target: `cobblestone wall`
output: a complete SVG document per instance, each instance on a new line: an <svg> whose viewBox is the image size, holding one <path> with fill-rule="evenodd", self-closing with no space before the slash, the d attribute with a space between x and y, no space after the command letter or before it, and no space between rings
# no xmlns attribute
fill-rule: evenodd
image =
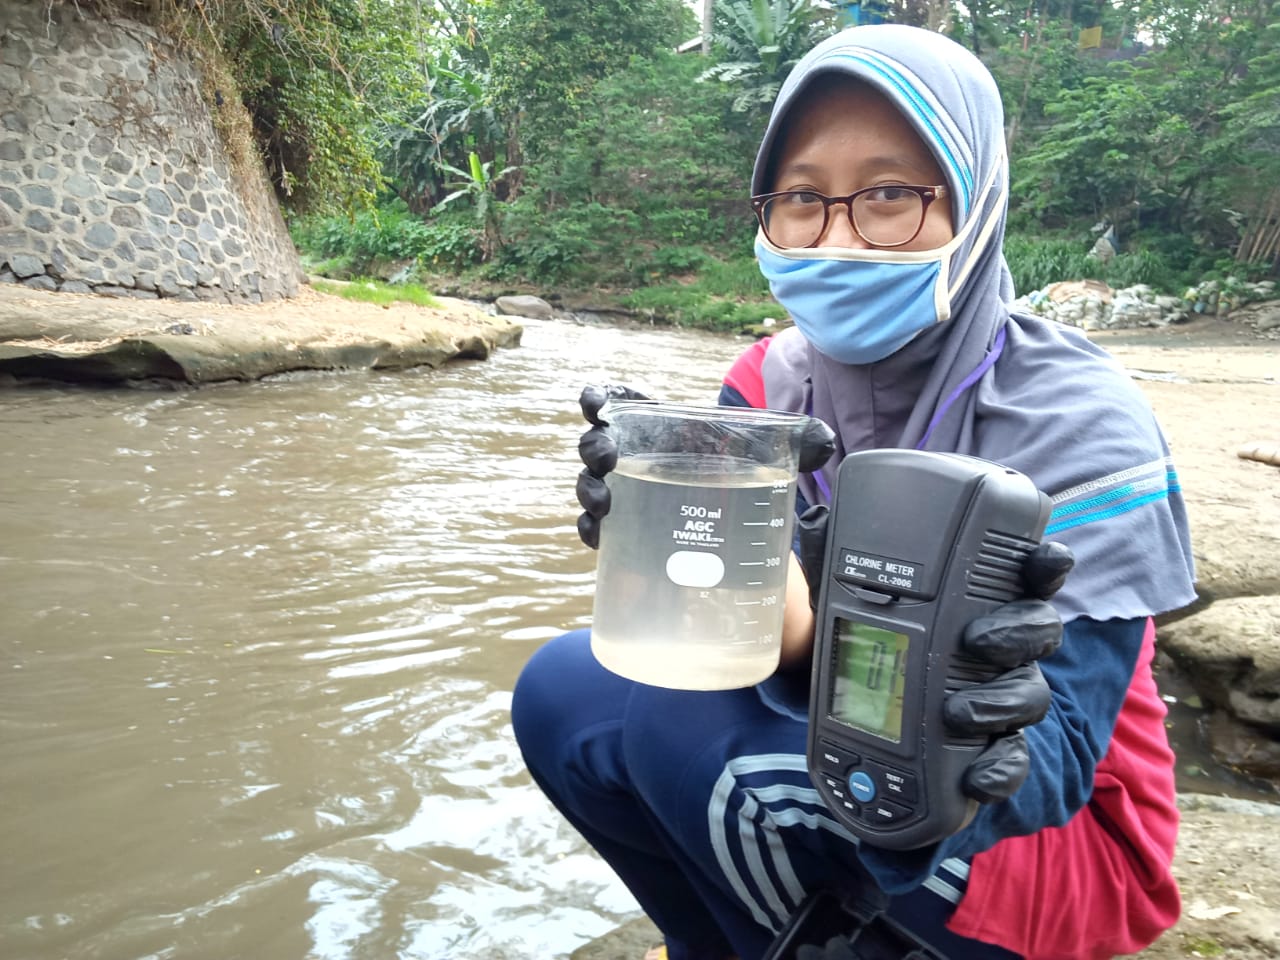
<svg viewBox="0 0 1280 960"><path fill-rule="evenodd" d="M100 20L88 6L38 0L0 0L0 282L15 282L42 289L129 296L252 302L296 294L301 273L297 256L261 167L246 171L231 164L216 133L193 65L148 27L124 19Z"/></svg>

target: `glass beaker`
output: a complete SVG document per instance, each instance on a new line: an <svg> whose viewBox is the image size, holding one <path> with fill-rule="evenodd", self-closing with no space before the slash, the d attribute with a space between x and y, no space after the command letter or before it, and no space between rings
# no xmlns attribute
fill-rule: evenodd
<svg viewBox="0 0 1280 960"><path fill-rule="evenodd" d="M617 466L606 477L612 505L601 524L591 644L594 655L608 670L637 681L676 689L707 690L749 686L771 676L779 661L784 594L792 536L800 444L811 418L805 415L750 408L701 406L653 401L609 400L600 413L618 447Z"/></svg>

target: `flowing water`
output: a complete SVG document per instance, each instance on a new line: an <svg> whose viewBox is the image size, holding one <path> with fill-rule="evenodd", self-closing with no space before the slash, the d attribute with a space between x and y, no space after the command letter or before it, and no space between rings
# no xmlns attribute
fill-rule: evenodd
<svg viewBox="0 0 1280 960"><path fill-rule="evenodd" d="M176 392L48 388L0 392L0 956L5 960L524 958L558 958L637 913L634 902L530 784L507 721L510 692L521 666L541 641L590 620L595 556L576 539L577 395L587 382L626 382L671 400L710 402L742 341L682 331L529 322L523 345L480 361L399 374L310 375Z"/></svg>
<svg viewBox="0 0 1280 960"><path fill-rule="evenodd" d="M508 721L510 692L521 665L544 639L590 620L595 558L575 532L579 390L587 382L625 382L674 400L710 402L741 341L688 332L529 322L523 345L478 362L398 374L310 375L176 392L43 389L0 392L0 816L0 958L544 958L562 956L635 913L634 901L553 812L524 772Z"/></svg>

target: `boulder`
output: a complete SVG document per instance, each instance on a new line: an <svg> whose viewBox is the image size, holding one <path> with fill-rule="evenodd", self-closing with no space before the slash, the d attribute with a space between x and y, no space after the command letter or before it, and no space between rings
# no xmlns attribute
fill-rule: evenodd
<svg viewBox="0 0 1280 960"><path fill-rule="evenodd" d="M1280 598L1273 596L1224 597L1182 619L1163 625L1160 632L1160 646L1186 674L1203 699L1245 723L1268 733L1273 737L1280 736L1280 632Z"/></svg>
<svg viewBox="0 0 1280 960"><path fill-rule="evenodd" d="M0 376L21 380L114 383L166 381L196 384L228 380L250 380L295 370L402 369L417 366L436 367L455 359L487 359L496 348L518 346L523 328L507 319L488 316L467 303L441 298L430 308L406 304L370 305L312 292L254 307L156 300L144 301L62 293L44 293L13 286L0 288Z"/></svg>
<svg viewBox="0 0 1280 960"><path fill-rule="evenodd" d="M511 295L498 297L495 301L495 308L498 314L502 315L544 320L553 317L553 309L548 302L538 297L530 295Z"/></svg>
<svg viewBox="0 0 1280 960"><path fill-rule="evenodd" d="M1214 711L1206 717L1202 728L1214 758L1221 764L1255 778L1276 782L1280 782L1280 740L1269 739L1255 727L1240 721L1223 711Z"/></svg>

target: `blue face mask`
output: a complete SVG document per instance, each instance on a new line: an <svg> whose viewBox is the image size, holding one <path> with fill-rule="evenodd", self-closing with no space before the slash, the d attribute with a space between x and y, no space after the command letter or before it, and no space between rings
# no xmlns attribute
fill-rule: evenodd
<svg viewBox="0 0 1280 960"><path fill-rule="evenodd" d="M782 250L760 235L754 248L762 271L776 300L784 307L807 340L822 354L843 363L854 365L874 363L898 351L921 332L950 318L950 305L946 279L948 262L960 236L938 249L914 252L820 248Z"/></svg>
<svg viewBox="0 0 1280 960"><path fill-rule="evenodd" d="M775 246L759 231L754 248L761 268L775 298L787 311L808 342L827 357L852 366L874 363L897 352L922 332L951 318L951 297L959 290L985 248L1003 209L1003 192L982 226L973 217L943 246L929 250L865 249L834 247L783 249ZM951 259L976 229L978 234L964 261L951 276ZM1000 165L996 165L975 204L981 209L989 192L996 187Z"/></svg>

